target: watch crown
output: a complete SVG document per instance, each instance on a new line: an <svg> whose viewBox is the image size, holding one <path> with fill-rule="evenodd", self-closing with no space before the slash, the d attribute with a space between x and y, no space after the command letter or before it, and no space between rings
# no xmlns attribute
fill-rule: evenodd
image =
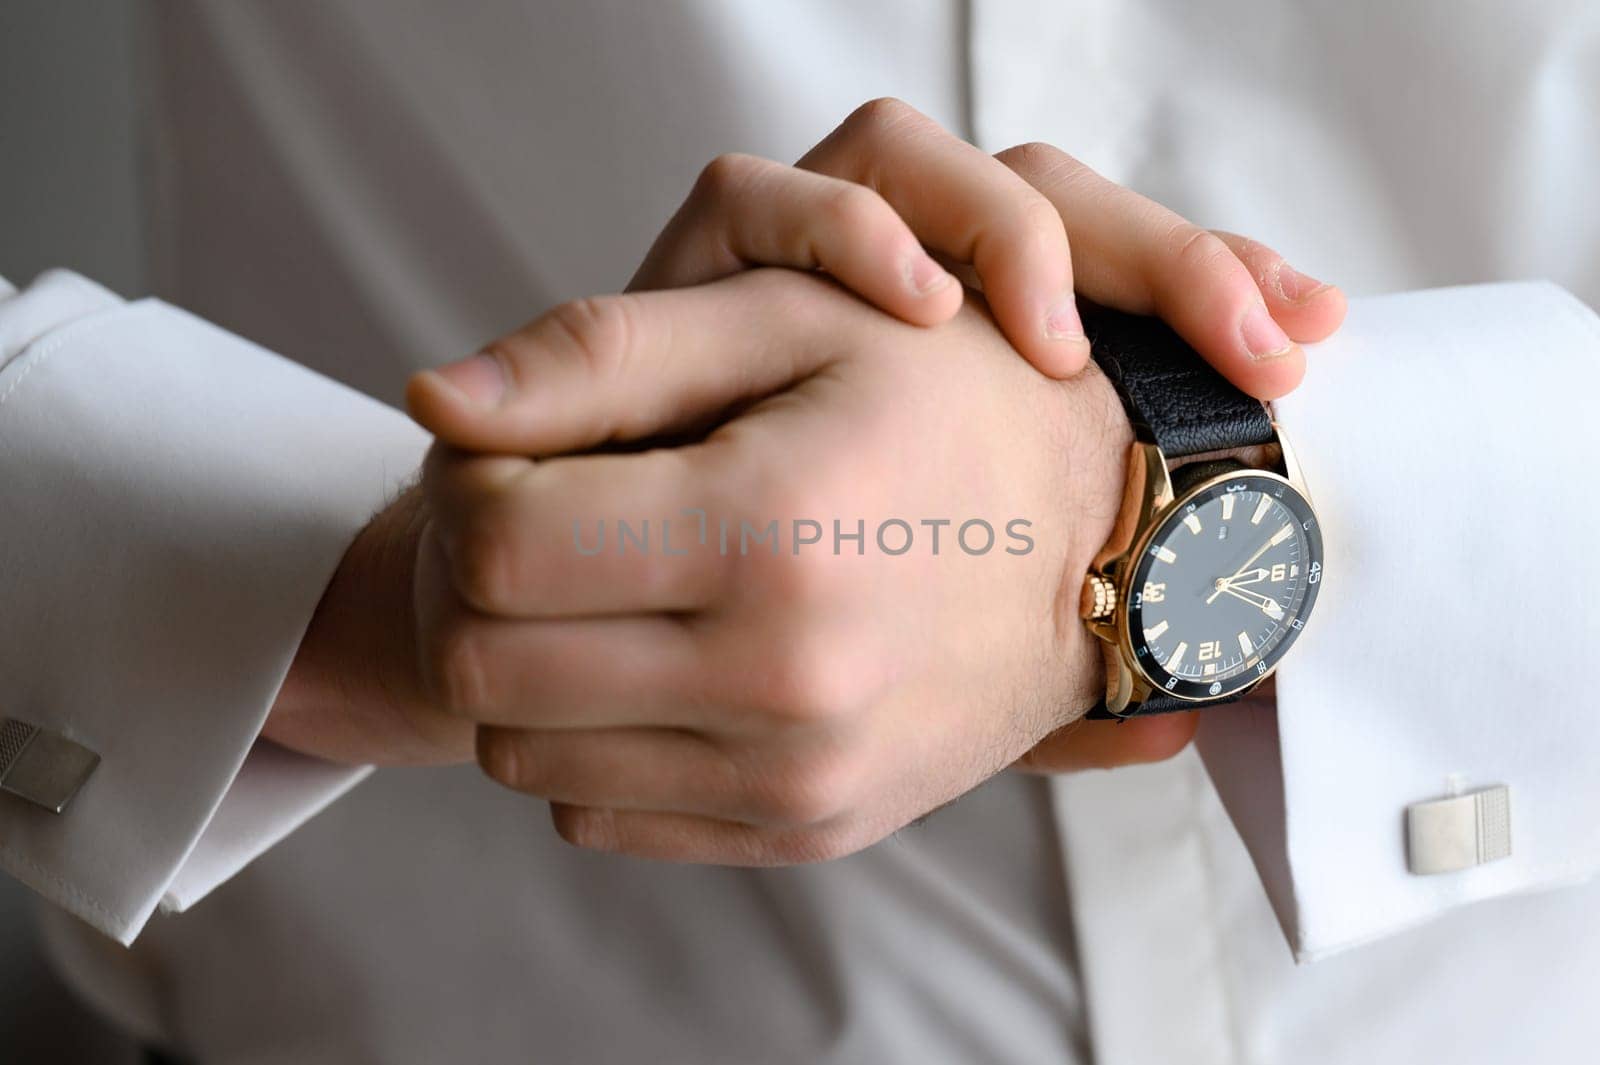
<svg viewBox="0 0 1600 1065"><path fill-rule="evenodd" d="M1115 585L1107 578L1091 573L1086 579L1084 586L1081 606L1083 617L1087 620L1101 620L1111 617L1114 611L1116 595Z"/></svg>

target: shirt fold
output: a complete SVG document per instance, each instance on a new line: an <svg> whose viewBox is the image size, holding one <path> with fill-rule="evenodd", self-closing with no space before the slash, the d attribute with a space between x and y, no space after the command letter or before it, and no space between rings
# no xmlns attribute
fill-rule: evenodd
<svg viewBox="0 0 1600 1065"><path fill-rule="evenodd" d="M251 751L322 592L353 537L417 468L426 436L399 413L157 300L125 304L81 278L55 272L0 305L0 413L0 713L56 731L100 754L101 765L63 814L0 795L0 866L106 934L130 943L162 900L183 906L353 783L362 771L322 765L271 749ZM250 786L223 804L248 756L279 781L275 787ZM204 839L221 806L229 839Z"/></svg>

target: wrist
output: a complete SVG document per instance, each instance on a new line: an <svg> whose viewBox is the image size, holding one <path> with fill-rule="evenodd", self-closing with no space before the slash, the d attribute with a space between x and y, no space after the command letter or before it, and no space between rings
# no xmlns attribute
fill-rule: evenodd
<svg viewBox="0 0 1600 1065"><path fill-rule="evenodd" d="M471 757L472 737L470 727L432 712L423 696L416 665L413 585L417 548L427 518L420 491L412 488L372 519L351 544L319 603L261 735L292 750L337 762L407 764L462 760Z"/></svg>
<svg viewBox="0 0 1600 1065"><path fill-rule="evenodd" d="M1080 619L1080 599L1085 578L1092 563L1113 534L1122 504L1128 454L1134 433L1113 384L1093 363L1063 387L1071 390L1070 409L1061 413L1065 483L1059 492L1068 545L1059 577L1056 616L1065 688L1057 702L1059 709L1054 729L1075 721L1103 699L1105 691L1105 665L1101 643L1090 634Z"/></svg>

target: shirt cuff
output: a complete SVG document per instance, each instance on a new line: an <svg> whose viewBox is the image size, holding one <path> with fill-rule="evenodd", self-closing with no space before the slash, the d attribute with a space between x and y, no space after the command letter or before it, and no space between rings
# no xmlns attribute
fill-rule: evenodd
<svg viewBox="0 0 1600 1065"><path fill-rule="evenodd" d="M57 273L0 302L0 679L0 716L21 719L89 747L102 761L69 807L59 815L0 794L0 867L120 942L130 943L159 904L182 909L358 780L362 771L325 765L255 741L321 595L351 540L417 469L427 437L397 412L157 300L126 304L80 278Z"/></svg>
<svg viewBox="0 0 1600 1065"><path fill-rule="evenodd" d="M1595 560L1600 511L1592 491L1594 439L1582 405L1600 392L1600 318L1551 283L1519 283L1437 290L1353 301L1345 328L1312 351L1306 385L1278 405L1324 524L1326 559L1316 615L1277 679L1277 714L1236 706L1203 713L1198 743L1212 777L1253 858L1298 960L1315 959L1410 928L1473 901L1570 884L1600 872L1600 721L1586 664L1600 645L1600 569ZM1448 872L1420 876L1407 860L1407 808L1452 794L1497 786L1510 791L1510 855Z"/></svg>

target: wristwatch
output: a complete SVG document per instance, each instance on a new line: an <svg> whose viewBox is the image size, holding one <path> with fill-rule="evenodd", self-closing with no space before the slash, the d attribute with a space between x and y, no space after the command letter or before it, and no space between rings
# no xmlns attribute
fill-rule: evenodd
<svg viewBox="0 0 1600 1065"><path fill-rule="evenodd" d="M1135 431L1121 509L1110 540L1096 557L1085 578L1080 609L1086 625L1103 643L1107 678L1105 700L1087 716L1107 719L1185 710L1235 701L1270 676L1303 631L1312 611L1323 575L1323 546L1319 521L1293 454L1269 407L1235 388L1160 320L1087 307L1083 317L1095 360L1119 392Z"/></svg>

